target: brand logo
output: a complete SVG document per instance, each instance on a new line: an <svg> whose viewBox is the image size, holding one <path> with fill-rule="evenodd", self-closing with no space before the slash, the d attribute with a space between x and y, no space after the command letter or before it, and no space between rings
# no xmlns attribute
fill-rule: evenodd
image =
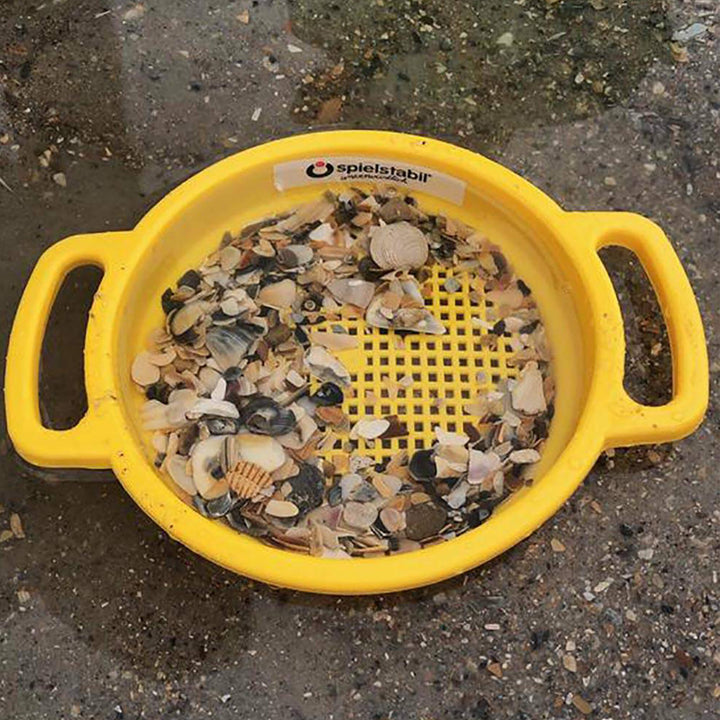
<svg viewBox="0 0 720 720"><path fill-rule="evenodd" d="M322 160L318 160L308 166L305 171L308 176L312 178L323 178L327 177L333 173L335 168L332 163Z"/></svg>
<svg viewBox="0 0 720 720"><path fill-rule="evenodd" d="M414 169L408 166L400 167L376 161L366 162L361 161L349 163L341 162L336 167L333 163L320 159L313 162L305 168L305 174L309 177L315 179L327 178L337 170L340 180L359 178L381 179L406 183L412 181L425 184L432 178L433 174L420 168Z"/></svg>

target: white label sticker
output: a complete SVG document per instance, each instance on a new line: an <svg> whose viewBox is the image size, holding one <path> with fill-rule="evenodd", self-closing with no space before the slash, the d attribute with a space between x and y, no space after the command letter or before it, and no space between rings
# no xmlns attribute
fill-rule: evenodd
<svg viewBox="0 0 720 720"><path fill-rule="evenodd" d="M275 186L280 192L294 187L331 182L347 182L364 180L384 181L422 191L459 205L463 202L466 186L465 182L430 168L399 162L386 158L381 158L350 156L326 156L297 160L274 165L274 178Z"/></svg>

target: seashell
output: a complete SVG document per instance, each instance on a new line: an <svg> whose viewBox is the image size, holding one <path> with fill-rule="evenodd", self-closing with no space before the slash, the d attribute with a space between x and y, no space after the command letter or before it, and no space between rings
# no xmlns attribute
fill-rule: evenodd
<svg viewBox="0 0 720 720"><path fill-rule="evenodd" d="M406 510L406 535L410 540L421 541L436 535L441 531L445 524L447 519L447 512L441 507L430 502L424 502L424 503L412 505Z"/></svg>
<svg viewBox="0 0 720 720"><path fill-rule="evenodd" d="M299 513L299 509L292 502L274 499L270 499L264 509L265 513L274 517L285 518L289 518L297 516Z"/></svg>
<svg viewBox="0 0 720 720"><path fill-rule="evenodd" d="M374 283L359 279L349 278L351 279L338 279L334 280L327 285L328 289L339 302L353 305L364 308L368 306L375 293L376 287Z"/></svg>
<svg viewBox="0 0 720 720"><path fill-rule="evenodd" d="M528 414L537 414L545 411L547 407L544 394L543 383L543 377L535 362L528 362L511 392L512 401L512 405L515 410Z"/></svg>
<svg viewBox="0 0 720 720"><path fill-rule="evenodd" d="M224 399L226 395L227 389L227 381L223 376L219 377L215 386L212 390L210 396L212 400L220 401Z"/></svg>
<svg viewBox="0 0 720 720"><path fill-rule="evenodd" d="M397 269L409 270L422 267L428 259L429 247L425 235L422 231L404 220L383 226L376 227L371 230L370 250L371 257L378 266L386 270Z"/></svg>
<svg viewBox="0 0 720 720"><path fill-rule="evenodd" d="M320 379L349 386L351 382L350 374L340 361L333 356L325 349L314 344L310 349L305 356L305 363L308 369L312 374Z"/></svg>
<svg viewBox="0 0 720 720"><path fill-rule="evenodd" d="M299 473L293 477L289 478L287 482L291 489L285 498L298 507L300 513L304 514L322 505L324 496L324 477L321 471L312 465L305 463L301 465Z"/></svg>
<svg viewBox="0 0 720 720"><path fill-rule="evenodd" d="M277 436L278 441L283 447L294 450L300 450L304 448L318 429L317 425L310 415L304 413L299 418L293 431L284 435Z"/></svg>
<svg viewBox="0 0 720 720"><path fill-rule="evenodd" d="M356 423L351 430L349 435L351 439L356 439L359 437L370 440L380 437L390 426L390 422L384 419L364 418Z"/></svg>
<svg viewBox="0 0 720 720"><path fill-rule="evenodd" d="M408 467L410 474L414 479L420 482L432 480L437 476L437 468L435 463L433 450L429 449L416 451L411 458Z"/></svg>
<svg viewBox="0 0 720 720"><path fill-rule="evenodd" d="M210 435L233 435L237 434L241 426L238 420L227 417L207 417L202 420L202 424L206 427Z"/></svg>
<svg viewBox="0 0 720 720"><path fill-rule="evenodd" d="M176 454L166 462L165 467L172 480L184 491L191 495L197 495L197 489L192 478L187 472L187 458Z"/></svg>
<svg viewBox="0 0 720 720"><path fill-rule="evenodd" d="M343 509L342 519L345 524L351 527L361 530L368 530L378 517L378 510L373 504L349 501L345 505Z"/></svg>
<svg viewBox="0 0 720 720"><path fill-rule="evenodd" d="M234 246L228 245L221 250L219 259L222 270L226 272L229 272L236 268L242 257L242 252Z"/></svg>
<svg viewBox="0 0 720 720"><path fill-rule="evenodd" d="M350 473L342 476L338 484L341 492L341 496L343 500L348 500L354 490L364 482L360 474Z"/></svg>
<svg viewBox="0 0 720 720"><path fill-rule="evenodd" d="M151 360L151 354L147 352L142 352L137 355L132 364L131 370L131 374L133 381L142 386L152 385L160 379L160 371L156 364L153 364Z"/></svg>
<svg viewBox="0 0 720 720"><path fill-rule="evenodd" d="M381 522L388 532L395 533L404 529L406 525L405 518L405 513L390 507L386 507L381 510L379 516Z"/></svg>
<svg viewBox="0 0 720 720"><path fill-rule="evenodd" d="M243 423L252 433L271 436L284 435L292 431L297 423L297 419L292 411L282 407L275 401L267 397L260 397L252 400L243 408L240 416Z"/></svg>
<svg viewBox="0 0 720 720"><path fill-rule="evenodd" d="M331 382L327 382L322 384L312 396L312 400L320 406L338 406L342 404L344 400L344 395L342 389L336 384Z"/></svg>
<svg viewBox="0 0 720 720"><path fill-rule="evenodd" d="M290 370L287 375L285 379L288 384L294 388L301 388L306 385L306 381L304 377L294 370Z"/></svg>
<svg viewBox="0 0 720 720"><path fill-rule="evenodd" d="M278 324L270 329L264 337L265 342L271 347L274 348L289 340L292 336L292 330L288 325L282 324Z"/></svg>
<svg viewBox="0 0 720 720"><path fill-rule="evenodd" d="M226 493L229 487L227 481L222 478L221 454L224 448L225 438L221 436L212 436L196 443L191 453L192 479L200 495L206 500L215 498Z"/></svg>
<svg viewBox="0 0 720 720"><path fill-rule="evenodd" d="M205 314L205 308L203 304L199 302L196 302L184 305L172 314L169 324L169 328L174 337L178 337L183 335L195 326Z"/></svg>
<svg viewBox="0 0 720 720"><path fill-rule="evenodd" d="M187 419L197 419L205 415L223 418L239 418L240 414L236 406L232 403L227 401L204 398L200 398L186 414Z"/></svg>
<svg viewBox="0 0 720 720"><path fill-rule="evenodd" d="M237 365L248 352L263 330L253 324L243 323L233 327L222 327L216 326L209 329L206 336L206 345L216 363L222 371Z"/></svg>
<svg viewBox="0 0 720 720"><path fill-rule="evenodd" d="M433 429L438 441L442 445L456 445L463 446L467 444L469 440L469 437L463 433L448 432L440 426L435 426Z"/></svg>
<svg viewBox="0 0 720 720"><path fill-rule="evenodd" d="M509 454L509 459L512 463L519 464L530 464L539 461L540 457L540 453L532 448L527 448L525 449L516 450Z"/></svg>
<svg viewBox="0 0 720 720"><path fill-rule="evenodd" d="M285 309L291 306L295 301L297 289L294 280L286 279L279 282L270 284L263 287L258 293L256 299L257 304L277 309Z"/></svg>
<svg viewBox="0 0 720 720"><path fill-rule="evenodd" d="M241 310L241 305L239 299L232 297L223 300L220 304L220 308L225 315L234 317L240 314Z"/></svg>
<svg viewBox="0 0 720 720"><path fill-rule="evenodd" d="M276 256L275 249L273 245L265 238L261 238L257 244L253 246L252 251L256 256L263 257L267 258Z"/></svg>
<svg viewBox="0 0 720 720"><path fill-rule="evenodd" d="M167 366L174 361L177 356L176 348L168 347L161 352L151 353L148 354L148 360L154 365L161 367Z"/></svg>
<svg viewBox="0 0 720 720"><path fill-rule="evenodd" d="M334 234L334 228L328 223L322 223L315 228L309 233L308 238L314 241L329 242L332 238Z"/></svg>
<svg viewBox="0 0 720 720"><path fill-rule="evenodd" d="M441 335L446 332L445 327L425 308L402 307L390 312L383 306L383 296L375 296L366 310L365 319L368 325L379 328L405 330L414 332Z"/></svg>
<svg viewBox="0 0 720 720"><path fill-rule="evenodd" d="M313 343L334 351L340 351L357 348L358 346L358 340L357 336L346 333L342 333L315 331L309 332L310 341Z"/></svg>
<svg viewBox="0 0 720 720"><path fill-rule="evenodd" d="M472 485L476 485L480 484L487 478L497 471L502 465L502 461L499 455L493 451L484 452L479 450L470 450L469 457L467 481Z"/></svg>
<svg viewBox="0 0 720 720"><path fill-rule="evenodd" d="M229 486L240 498L249 499L253 497L261 490L273 484L273 479L267 471L255 464L249 462L241 461L231 469L226 476Z"/></svg>
<svg viewBox="0 0 720 720"><path fill-rule="evenodd" d="M286 454L282 445L273 437L248 433L242 433L236 436L237 450L241 459L259 466L270 473L282 466L286 459Z"/></svg>
<svg viewBox="0 0 720 720"><path fill-rule="evenodd" d="M205 508L207 517L215 519L222 517L231 511L238 502L238 498L233 496L230 492L226 492L225 494L207 501L205 504Z"/></svg>
<svg viewBox="0 0 720 720"><path fill-rule="evenodd" d="M453 488L450 493L443 498L450 508L457 510L465 504L468 491L471 487L467 481L459 481Z"/></svg>
<svg viewBox="0 0 720 720"><path fill-rule="evenodd" d="M277 255L278 262L282 267L292 269L309 264L314 259L314 253L311 247L307 245L292 244L284 247L278 250Z"/></svg>

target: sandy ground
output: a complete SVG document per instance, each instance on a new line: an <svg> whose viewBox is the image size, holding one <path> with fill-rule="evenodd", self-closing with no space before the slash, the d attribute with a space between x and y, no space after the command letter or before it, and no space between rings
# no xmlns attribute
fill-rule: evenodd
<svg viewBox="0 0 720 720"><path fill-rule="evenodd" d="M23 285L42 250L70 233L129 228L173 186L221 157L265 140L320 127L377 127L426 133L483 152L537 184L568 209L628 209L652 217L669 233L691 279L704 317L712 366L712 400L706 422L690 439L672 445L624 451L602 458L565 508L538 532L498 560L455 580L420 591L375 598L325 598L274 590L221 571L172 541L138 510L109 473L43 471L19 460L4 433L0 441L0 533L18 513L26 536L0 542L0 716L11 718L186 718L436 720L460 718L529 720L574 718L692 720L720 715L717 433L718 234L720 230L720 11L715 0L524 0L513 3L420 0L335 3L322 0L204 3L5 0L0 25L0 339L2 351ZM98 273L85 269L73 274L56 303L43 364L43 407L55 427L68 426L82 411L82 328ZM655 302L636 263L620 252L606 254L628 323L630 385L638 398L657 403L667 399L671 385L670 354Z"/></svg>

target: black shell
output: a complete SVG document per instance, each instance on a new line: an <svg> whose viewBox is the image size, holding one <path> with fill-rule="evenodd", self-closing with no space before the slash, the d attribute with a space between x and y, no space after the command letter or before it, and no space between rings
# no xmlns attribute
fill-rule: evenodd
<svg viewBox="0 0 720 720"><path fill-rule="evenodd" d="M252 433L272 436L283 435L291 431L297 423L297 419L292 411L282 407L275 401L270 398L261 396L253 399L240 410L240 420Z"/></svg>
<svg viewBox="0 0 720 720"><path fill-rule="evenodd" d="M342 404L344 400L344 395L342 389L336 384L332 382L325 382L318 389L311 397L312 400L319 405L324 406L338 406Z"/></svg>

